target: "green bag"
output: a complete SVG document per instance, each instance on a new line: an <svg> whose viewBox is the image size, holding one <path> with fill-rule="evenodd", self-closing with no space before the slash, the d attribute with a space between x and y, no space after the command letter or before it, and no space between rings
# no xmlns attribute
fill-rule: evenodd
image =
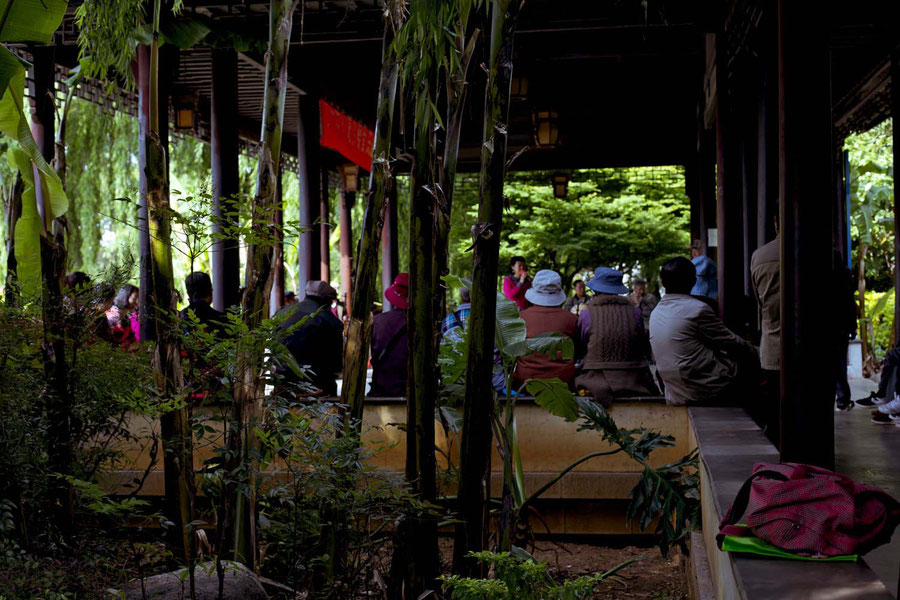
<svg viewBox="0 0 900 600"><path fill-rule="evenodd" d="M739 536L725 535L720 546L723 551L755 554L759 555L786 559L801 560L817 562L857 562L859 558L857 554L816 558L811 556L803 556L782 550L755 536Z"/></svg>

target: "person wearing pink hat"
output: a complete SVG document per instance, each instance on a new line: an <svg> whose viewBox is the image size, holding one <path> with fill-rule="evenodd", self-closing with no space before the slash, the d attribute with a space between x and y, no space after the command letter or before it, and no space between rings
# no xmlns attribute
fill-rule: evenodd
<svg viewBox="0 0 900 600"><path fill-rule="evenodd" d="M371 350L371 359L373 374L369 395L377 397L397 397L406 395L407 387L407 367L408 347L407 316L409 288L409 273L400 273L384 293L385 298L391 303L392 310L374 315Z"/></svg>

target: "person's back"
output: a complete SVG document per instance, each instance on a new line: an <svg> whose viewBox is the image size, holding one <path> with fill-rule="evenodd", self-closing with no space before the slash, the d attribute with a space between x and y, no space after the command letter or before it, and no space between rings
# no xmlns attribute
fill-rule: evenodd
<svg viewBox="0 0 900 600"><path fill-rule="evenodd" d="M595 400L608 406L617 398L640 396L654 396L659 393L649 369L647 344L641 309L625 296L627 289L622 283L622 274L617 270L601 267L595 270L595 276L587 285L597 293L588 304L587 310L579 317L578 326L584 358L581 374L576 377L576 388L588 391Z"/></svg>
<svg viewBox="0 0 900 600"><path fill-rule="evenodd" d="M520 312L520 317L526 322L526 337L530 338L549 333L556 333L568 336L574 341L576 334L577 319L574 314L559 307L567 298L562 290L561 278L558 273L550 270L541 270L535 276L531 288L527 290L525 296L531 305ZM575 373L574 360L565 360L560 357L544 353L518 357L513 379L517 388L528 379L547 379L557 377L571 386Z"/></svg>
<svg viewBox="0 0 900 600"><path fill-rule="evenodd" d="M281 332L294 328L282 343L300 366L309 366L312 371L306 373L310 383L316 388L326 395L336 395L337 389L335 375L342 370L343 336L343 327L339 319L333 315L329 309L330 303L336 296L335 290L324 281L309 281L306 288L306 298L302 301L284 307L277 315L286 317L280 328ZM278 371L285 381L295 383L302 381L289 369L282 367ZM301 325L297 324L306 319Z"/></svg>
<svg viewBox="0 0 900 600"><path fill-rule="evenodd" d="M756 250L753 254L751 260L751 278L755 295L759 304L761 333L760 348L760 360L762 369L772 371L780 370L780 338L781 334L780 313L780 241L778 237Z"/></svg>
<svg viewBox="0 0 900 600"><path fill-rule="evenodd" d="M665 288L670 291L660 301L650 318L650 341L659 374L664 383L667 403L675 405L713 403L738 403L742 396L750 393L749 385L744 389L739 389L740 378L751 371L751 365L744 360L753 353L750 346L726 327L705 302L689 295L695 278L693 264L685 258L677 258L664 265L661 274Z"/></svg>
<svg viewBox="0 0 900 600"><path fill-rule="evenodd" d="M385 296L392 306L392 310L375 315L373 321L371 358L373 373L369 395L377 397L396 397L405 396L407 391L408 365L408 345L407 322L408 296L408 273L400 273L392 285L385 290Z"/></svg>

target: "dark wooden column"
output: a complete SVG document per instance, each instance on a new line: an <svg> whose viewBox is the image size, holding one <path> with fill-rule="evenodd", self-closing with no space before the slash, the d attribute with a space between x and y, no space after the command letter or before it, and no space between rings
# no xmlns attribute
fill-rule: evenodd
<svg viewBox="0 0 900 600"><path fill-rule="evenodd" d="M892 129L894 182L894 257L895 261L894 278L895 282L894 289L895 300L894 319L894 340L900 340L900 262L896 262L900 256L900 183L898 183L898 169L900 169L900 132L900 57L896 53L892 56L891 83L891 114L894 125Z"/></svg>
<svg viewBox="0 0 900 600"><path fill-rule="evenodd" d="M768 45L760 50L761 55L760 92L757 99L757 182L756 186L757 198L757 248L775 239L775 216L778 210L778 200L780 193L778 137L779 120L778 99L777 44L777 26L773 15L765 15L763 21L765 28L765 39L769 41Z"/></svg>
<svg viewBox="0 0 900 600"><path fill-rule="evenodd" d="M330 259L330 238L332 217L330 209L329 178L328 170L323 166L319 169L319 179L321 187L320 206L320 216L321 220L320 231L320 279L326 282L330 282L331 278Z"/></svg>
<svg viewBox="0 0 900 600"><path fill-rule="evenodd" d="M33 83L31 103L32 133L43 157L49 162L54 158L55 150L55 118L56 114L55 91L55 49L51 46L31 48L32 60L31 75Z"/></svg>
<svg viewBox="0 0 900 600"><path fill-rule="evenodd" d="M138 142L139 180L138 232L139 244L139 284L140 336L142 340L155 339L155 329L149 305L152 288L151 250L147 204L148 182L146 174L147 160L147 149L149 130L149 104L150 51L147 46L141 45L137 47L138 65L138 74L137 79L139 111L139 138Z"/></svg>
<svg viewBox="0 0 900 600"><path fill-rule="evenodd" d="M345 314L349 314L351 304L352 288L352 275L353 253L351 212L355 202L356 192L354 187L346 187L345 182L344 170L353 171L356 165L345 165L341 170L341 189L339 206L340 248L340 277L341 291L345 305Z"/></svg>
<svg viewBox="0 0 900 600"><path fill-rule="evenodd" d="M235 229L238 224L238 195L240 191L238 164L239 143L237 122L238 104L237 65L237 52L232 49L213 49L212 54L211 134L212 208L213 220L212 230L216 238L212 247L212 276L214 287L213 305L216 310L224 311L229 307L239 304L240 272L239 245Z"/></svg>
<svg viewBox="0 0 900 600"><path fill-rule="evenodd" d="M723 33L717 32L716 37L716 80L717 200L718 248L718 286L720 315L726 325L735 331L740 331L743 320L741 312L744 292L744 272L742 210L742 171L739 132L729 76L728 47Z"/></svg>
<svg viewBox="0 0 900 600"><path fill-rule="evenodd" d="M815 12L792 0L779 0L779 71L781 206L781 306L782 348L781 371L781 459L831 467L834 462L834 406L835 392L833 374L825 365L832 364L837 345L832 323L837 313L835 299L823 293L823 286L832 276L832 204L834 200L832 142L831 96L827 11Z"/></svg>
<svg viewBox="0 0 900 600"><path fill-rule="evenodd" d="M689 199L690 205L690 230L691 240L699 240L701 236L702 208L700 203L699 182L698 174L700 157L699 158L699 150L684 166L685 192Z"/></svg>
<svg viewBox="0 0 900 600"><path fill-rule="evenodd" d="M700 228L700 240L704 251L714 262L718 263L718 256L717 247L709 247L709 229L717 227L716 141L714 132L702 128L699 134L699 158L698 181L699 203L701 211Z"/></svg>
<svg viewBox="0 0 900 600"><path fill-rule="evenodd" d="M316 223L320 220L321 206L321 199L319 147L319 120L318 101L308 96L300 96L300 115L298 124L299 202L299 219L300 227L307 230L300 233L298 253L299 263L297 296L302 298L307 281L320 278L321 248L322 228Z"/></svg>
<svg viewBox="0 0 900 600"><path fill-rule="evenodd" d="M385 210L385 216L382 234L382 293L391 285L398 274L399 266L397 220L397 194L396 179L391 187ZM382 297L384 310L389 311L392 307L390 303L386 298Z"/></svg>

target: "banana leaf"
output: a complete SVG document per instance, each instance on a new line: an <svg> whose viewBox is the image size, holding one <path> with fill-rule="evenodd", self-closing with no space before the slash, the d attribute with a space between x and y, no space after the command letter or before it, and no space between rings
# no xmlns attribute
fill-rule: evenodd
<svg viewBox="0 0 900 600"><path fill-rule="evenodd" d="M570 422L577 420L579 416L576 398L565 382L558 378L532 379L526 383L526 388L529 394L535 398L535 402L553 415L561 417Z"/></svg>
<svg viewBox="0 0 900 600"><path fill-rule="evenodd" d="M64 0L0 0L0 42L49 44L66 11L68 2Z"/></svg>
<svg viewBox="0 0 900 600"><path fill-rule="evenodd" d="M509 300L503 294L497 293L495 344L505 359L515 359L518 355L509 353L511 349L514 353L526 339L526 331L525 322L521 318L515 303Z"/></svg>

